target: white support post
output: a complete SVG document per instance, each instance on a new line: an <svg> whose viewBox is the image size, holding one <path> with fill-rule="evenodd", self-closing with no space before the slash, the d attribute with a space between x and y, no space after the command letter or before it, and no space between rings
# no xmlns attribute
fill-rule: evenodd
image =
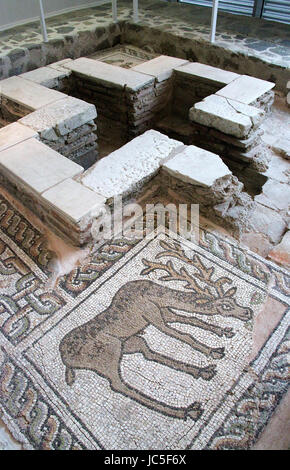
<svg viewBox="0 0 290 470"><path fill-rule="evenodd" d="M113 22L116 23L117 23L117 0L112 0L112 12Z"/></svg>
<svg viewBox="0 0 290 470"><path fill-rule="evenodd" d="M42 0L39 0L40 12L40 21L42 30L43 38L44 42L48 42L48 38L47 33L45 20L43 7Z"/></svg>
<svg viewBox="0 0 290 470"><path fill-rule="evenodd" d="M136 23L138 23L139 19L138 12L138 0L133 0L133 21Z"/></svg>
<svg viewBox="0 0 290 470"><path fill-rule="evenodd" d="M210 38L210 42L213 43L215 42L216 26L217 20L218 4L218 0L213 0L212 12L211 23L211 29Z"/></svg>

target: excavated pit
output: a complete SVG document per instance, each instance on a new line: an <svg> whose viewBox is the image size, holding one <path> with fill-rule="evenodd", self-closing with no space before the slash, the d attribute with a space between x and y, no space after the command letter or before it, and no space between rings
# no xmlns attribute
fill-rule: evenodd
<svg viewBox="0 0 290 470"><path fill-rule="evenodd" d="M87 170L98 161L150 129L154 129L183 144L196 146L220 156L237 180L243 184L243 198L237 197L232 207L228 206L229 211L236 211L235 218L239 216L241 207L244 212L248 210L250 201L263 194L263 189L266 183L273 178L283 184L288 183L289 171L285 166L287 162L279 163L283 159L270 147L274 139L273 132L279 125L279 131L287 137L287 123L285 106L281 105L284 97L277 95L271 112L274 94L271 90L263 93L251 103L258 114L267 114L264 120L259 119L251 132L243 136L235 133L231 135L210 127L201 120L192 118L194 108L207 102L208 97L216 97L232 107L231 101L223 97L223 89L227 89L226 84L244 77L237 74L171 57L167 58L176 61L169 72L149 73L146 68L152 59L166 57L148 53L133 46L123 45L75 60L67 59L33 71L22 74L20 78L46 88L47 92L60 94L54 97L55 102L49 103L50 98L48 94L45 110L36 110L7 97L2 98L0 113L0 126L4 127L12 123L18 122L37 131L39 140L68 159ZM110 76L112 64L131 72L133 82L122 86L122 80L117 84ZM218 223L228 228L228 220L232 221L232 216L228 217L223 204L218 208L219 202L217 198L215 213L218 217ZM84 106L76 120L68 115L69 124L59 125L58 120L65 114ZM103 78L96 78L94 67L95 60L104 64ZM202 67L218 71L217 80L207 77ZM191 71L192 66L201 66L201 72ZM171 184L167 178L161 178L161 184ZM147 184L140 198L148 189ZM285 230L280 227L281 237ZM204 214L211 218L213 213ZM287 214L283 211L283 221ZM156 185L154 176L152 186ZM96 106L97 114L92 110Z"/></svg>

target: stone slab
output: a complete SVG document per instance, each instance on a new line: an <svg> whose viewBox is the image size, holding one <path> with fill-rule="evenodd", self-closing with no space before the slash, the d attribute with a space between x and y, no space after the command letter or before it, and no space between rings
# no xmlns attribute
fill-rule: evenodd
<svg viewBox="0 0 290 470"><path fill-rule="evenodd" d="M153 59L137 65L130 69L139 72L152 76L159 82L166 80L171 77L174 68L179 67L189 62L183 59L162 55Z"/></svg>
<svg viewBox="0 0 290 470"><path fill-rule="evenodd" d="M53 88L58 85L58 81L64 78L69 76L71 72L65 68L59 69L53 68L46 66L48 67L41 67L37 69L30 71L20 75L23 78L39 84L48 88Z"/></svg>
<svg viewBox="0 0 290 470"><path fill-rule="evenodd" d="M99 161L82 176L82 183L86 186L100 194L108 199L118 195L125 195L138 188L146 180L153 176L165 160L170 158L178 148L183 148L183 144L164 135L154 130L150 130L137 137L119 149Z"/></svg>
<svg viewBox="0 0 290 470"><path fill-rule="evenodd" d="M265 113L261 110L235 101L224 98L215 94L207 97L202 101L195 104L189 111L189 119L194 122L216 129L226 134L232 135L240 139L246 138L249 134L251 130L255 129L265 117Z"/></svg>
<svg viewBox="0 0 290 470"><path fill-rule="evenodd" d="M65 63L63 67L67 68L77 75L86 78L86 77L100 84L111 87L121 89L125 87L130 91L137 91L149 85L154 83L154 78L136 71L109 64L96 60L82 57L71 62Z"/></svg>
<svg viewBox="0 0 290 470"><path fill-rule="evenodd" d="M288 231L283 237L281 241L268 255L270 259L288 268L290 267L290 231Z"/></svg>
<svg viewBox="0 0 290 470"><path fill-rule="evenodd" d="M270 161L269 160L269 165L267 171L263 173L266 177L271 178L284 183L288 183L290 182L289 178L290 174L290 162L278 155L274 154L273 155Z"/></svg>
<svg viewBox="0 0 290 470"><path fill-rule="evenodd" d="M202 80L217 86L222 86L227 85L236 79L240 77L240 75L236 73L227 71L221 69L197 62L188 63L188 64L177 67L174 69L177 74L180 74L196 80Z"/></svg>
<svg viewBox="0 0 290 470"><path fill-rule="evenodd" d="M64 68L64 64L68 63L73 61L73 59L67 58L62 60L46 65L48 66L46 67L52 68L56 70L62 71L66 71L68 70Z"/></svg>
<svg viewBox="0 0 290 470"><path fill-rule="evenodd" d="M102 208L105 202L105 198L72 179L65 180L49 189L42 194L42 198L55 207L53 208L74 222L78 222L84 217L92 214L96 217L96 211Z"/></svg>
<svg viewBox="0 0 290 470"><path fill-rule="evenodd" d="M246 75L243 75L238 78L217 92L216 94L220 96L238 101L245 104L250 104L252 103L261 96L273 88L275 85L274 83L270 82Z"/></svg>
<svg viewBox="0 0 290 470"><path fill-rule="evenodd" d="M66 97L67 95L58 91L47 88L31 81L18 76L13 76L0 82L0 95L9 99L12 101L24 106L33 111Z"/></svg>
<svg viewBox="0 0 290 470"><path fill-rule="evenodd" d="M0 129L0 152L19 143L31 138L35 138L39 136L35 131L26 126L19 123L20 122L15 122L4 127Z"/></svg>
<svg viewBox="0 0 290 470"><path fill-rule="evenodd" d="M23 124L30 127L39 133L42 138L49 140L58 140L60 135L61 136L65 135L84 124L93 120L98 116L94 105L73 97L65 97L65 98L42 108L26 116L18 121Z"/></svg>
<svg viewBox="0 0 290 470"><path fill-rule="evenodd" d="M164 170L176 178L191 184L206 187L211 187L218 179L233 174L224 163L219 156L211 152L205 150L193 145L190 145L163 165Z"/></svg>
<svg viewBox="0 0 290 470"><path fill-rule="evenodd" d="M276 152L281 155L281 156L287 160L290 160L290 138L288 139L284 137L285 138L281 138L275 141L272 146L275 152Z"/></svg>
<svg viewBox="0 0 290 470"><path fill-rule="evenodd" d="M23 183L31 190L41 193L64 180L79 175L83 172L83 168L79 165L71 161L42 143L35 139L30 139L0 152L0 166L4 172L8 172L13 178Z"/></svg>
<svg viewBox="0 0 290 470"><path fill-rule="evenodd" d="M289 184L285 184L269 178L267 182L264 184L262 193L255 196L255 201L268 207L272 209L281 210L288 210L290 207L290 188Z"/></svg>
<svg viewBox="0 0 290 470"><path fill-rule="evenodd" d="M287 227L286 223L280 214L271 209L260 204L256 203L255 208L251 215L249 222L251 227L255 232L262 233L267 236L272 243L276 244L280 242L281 238Z"/></svg>

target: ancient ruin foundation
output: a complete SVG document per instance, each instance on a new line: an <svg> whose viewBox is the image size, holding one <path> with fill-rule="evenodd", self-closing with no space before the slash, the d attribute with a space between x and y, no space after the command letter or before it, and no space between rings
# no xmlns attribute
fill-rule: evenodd
<svg viewBox="0 0 290 470"><path fill-rule="evenodd" d="M159 56L127 69L90 58L66 59L18 76L1 81L1 117L0 146L1 182L38 215L59 235L77 245L84 245L91 240L92 223L103 215L105 204L110 205L114 196L139 198L147 181L157 181L163 192L177 201L199 204L201 213L211 220L227 229L235 236L241 236L249 227L251 216L257 208L254 197L261 192L269 162L267 146L261 138L263 121L270 112L274 100L273 83L194 62L169 56Z"/></svg>

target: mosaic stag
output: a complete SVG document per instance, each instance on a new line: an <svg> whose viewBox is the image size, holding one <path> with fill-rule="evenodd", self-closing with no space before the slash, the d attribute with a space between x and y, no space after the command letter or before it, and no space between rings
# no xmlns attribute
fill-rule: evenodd
<svg viewBox="0 0 290 470"><path fill-rule="evenodd" d="M224 355L224 348L213 348L200 342L187 333L180 332L171 324L175 322L182 323L204 329L218 336L232 337L234 333L231 328L225 328L194 317L175 313L172 309L192 313L200 314L210 317L215 315L230 316L247 322L252 316L251 310L238 305L234 299L236 288L232 287L225 292L223 285L232 281L226 277L213 280L214 267L206 268L197 254L193 259L187 258L179 245L175 244L173 248L162 240L161 245L165 250L157 255L155 259L168 256L180 259L195 267L196 272L191 276L183 266L179 271L175 269L171 260L165 264L142 259L146 267L141 274L147 275L155 270L165 270L168 274L159 280L166 281L185 281L187 292L171 288L150 280L137 280L126 283L116 292L108 308L86 323L74 329L63 338L60 344L60 352L66 371L65 375L67 384L71 385L75 380L75 369L92 370L108 380L113 390L133 399L150 408L170 416L184 419L188 416L195 420L201 416L202 412L200 403L195 402L186 408L176 408L160 402L127 385L120 373L120 364L123 354L142 353L146 359L189 374L198 379L211 380L215 374L215 365L200 367L185 363L152 350L141 336L147 326L152 325L162 332L188 345L211 359L221 359Z"/></svg>

